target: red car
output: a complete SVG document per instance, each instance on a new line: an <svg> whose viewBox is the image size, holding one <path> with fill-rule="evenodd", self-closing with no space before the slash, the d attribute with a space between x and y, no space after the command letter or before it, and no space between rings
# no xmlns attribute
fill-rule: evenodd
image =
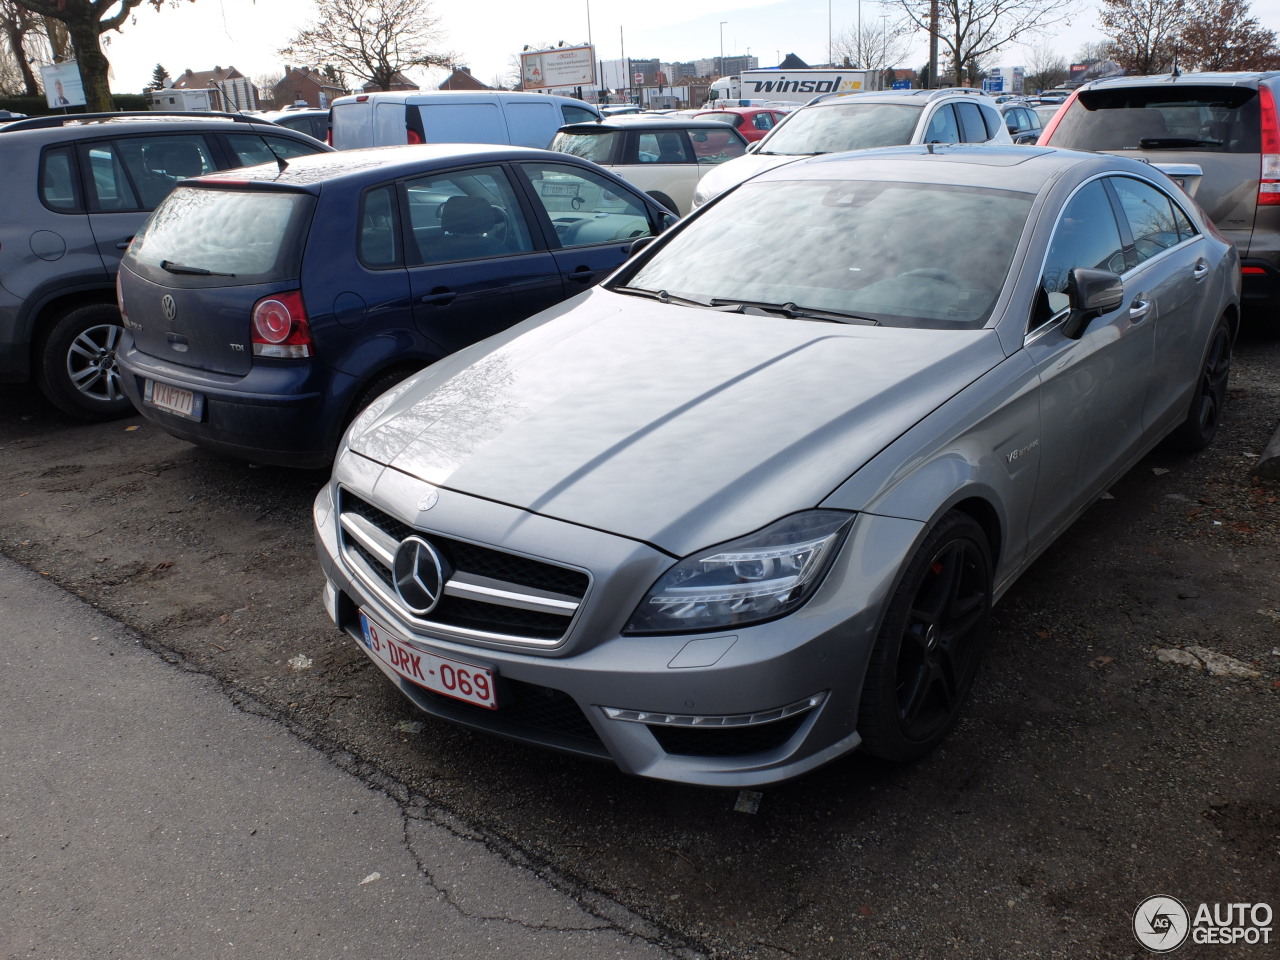
<svg viewBox="0 0 1280 960"><path fill-rule="evenodd" d="M775 108L757 107L734 107L696 113L695 117L708 117L731 123L743 136L749 142L761 139L778 123L786 116L787 111Z"/></svg>

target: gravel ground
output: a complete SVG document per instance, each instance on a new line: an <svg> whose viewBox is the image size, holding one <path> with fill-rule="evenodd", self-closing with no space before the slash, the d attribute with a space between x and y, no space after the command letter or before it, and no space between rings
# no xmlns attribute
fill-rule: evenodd
<svg viewBox="0 0 1280 960"><path fill-rule="evenodd" d="M228 461L176 441L138 419L99 425L73 424L24 391L4 394L0 419L0 549L139 631L149 646L178 666L211 674L231 696L259 703L420 817L452 823L587 900L604 893L653 920L675 944L718 958L1111 958L1147 956L1131 934L1131 915L1144 897L1167 893L1189 904L1266 901L1280 911L1280 768L1276 751L1280 664L1280 487L1250 474L1280 419L1280 342L1246 334L1237 347L1227 421L1214 446L1194 459L1150 455L1099 502L1003 598L971 708L944 747L918 764L894 768L855 756L762 796L756 813L736 812L737 795L630 779L605 766L561 757L426 721L328 621L318 601L321 584L310 533L310 501L323 478ZM1280 956L1280 946L1189 944L1175 956L1260 960ZM1210 651L1227 656L1257 675L1219 676L1197 666Z"/></svg>

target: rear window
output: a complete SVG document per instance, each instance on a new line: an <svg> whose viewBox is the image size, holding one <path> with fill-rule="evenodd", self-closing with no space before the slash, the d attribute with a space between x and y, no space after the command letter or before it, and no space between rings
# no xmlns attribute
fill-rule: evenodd
<svg viewBox="0 0 1280 960"><path fill-rule="evenodd" d="M129 255L135 264L164 271L180 286L253 284L298 277L304 238L314 204L314 196L292 192L179 187L159 206L130 246Z"/></svg>
<svg viewBox="0 0 1280 960"><path fill-rule="evenodd" d="M616 131L602 131L598 133L571 133L563 132L557 133L553 139L550 149L568 154L602 164L608 164L614 152L614 147L620 134Z"/></svg>
<svg viewBox="0 0 1280 960"><path fill-rule="evenodd" d="M1152 150L1189 149L1230 153L1260 153L1260 111L1256 89L1232 86L1166 84L1152 87L1117 87L1083 91L1065 113L1052 137L1052 145L1083 150L1147 149Z"/></svg>
<svg viewBox="0 0 1280 960"><path fill-rule="evenodd" d="M922 110L922 106L865 102L820 105L796 111L763 141L761 153L794 154L812 154L909 144Z"/></svg>

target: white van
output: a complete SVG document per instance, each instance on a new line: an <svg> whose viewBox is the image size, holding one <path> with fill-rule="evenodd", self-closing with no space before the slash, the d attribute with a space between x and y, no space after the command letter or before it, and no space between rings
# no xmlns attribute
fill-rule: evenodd
<svg viewBox="0 0 1280 960"><path fill-rule="evenodd" d="M534 93L499 91L389 91L340 97L332 101L330 119L332 145L339 150L375 146L443 142L489 143L546 148L561 125L599 119L600 114L593 105L572 98Z"/></svg>

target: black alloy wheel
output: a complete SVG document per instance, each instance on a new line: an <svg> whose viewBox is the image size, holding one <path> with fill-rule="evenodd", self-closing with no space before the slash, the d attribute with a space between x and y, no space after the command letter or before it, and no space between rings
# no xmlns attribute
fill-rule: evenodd
<svg viewBox="0 0 1280 960"><path fill-rule="evenodd" d="M956 722L972 688L988 629L992 589L992 566L987 539L981 527L968 515L954 510L945 515L916 552L896 590L873 651L863 689L859 726L865 751L888 760L909 761L927 754L942 740Z"/></svg>
<svg viewBox="0 0 1280 960"><path fill-rule="evenodd" d="M1221 422L1229 378L1231 353L1231 333L1225 321L1220 319L1212 333L1204 362L1186 419L1169 436L1169 445L1179 452L1193 454L1209 446L1215 437Z"/></svg>

